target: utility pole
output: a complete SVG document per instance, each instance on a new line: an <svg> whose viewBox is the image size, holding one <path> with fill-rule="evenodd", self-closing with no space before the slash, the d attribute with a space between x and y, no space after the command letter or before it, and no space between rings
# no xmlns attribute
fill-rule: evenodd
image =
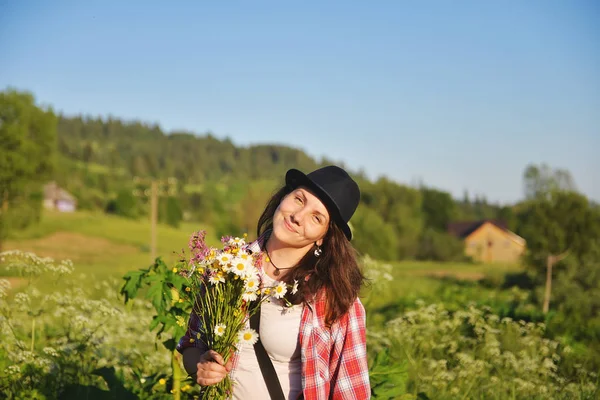
<svg viewBox="0 0 600 400"><path fill-rule="evenodd" d="M554 265L565 258L569 255L570 249L558 255L548 255L546 260L547 266L546 282L544 299L543 306L543 313L547 314L549 310L552 282L552 270Z"/></svg>
<svg viewBox="0 0 600 400"><path fill-rule="evenodd" d="M138 186L133 190L133 196L140 197L150 198L150 221L151 225L150 240L150 244L151 262L154 263L157 256L157 234L158 212L158 205L159 197L173 195L176 193L177 179L172 177L166 179L142 178L136 176L133 180L134 185Z"/></svg>

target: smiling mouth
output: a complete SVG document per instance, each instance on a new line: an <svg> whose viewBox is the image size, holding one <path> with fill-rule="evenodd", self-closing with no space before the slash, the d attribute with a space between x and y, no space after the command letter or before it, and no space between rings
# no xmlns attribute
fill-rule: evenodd
<svg viewBox="0 0 600 400"><path fill-rule="evenodd" d="M297 233L296 230L294 230L292 226L286 217L285 219L284 217L284 224L288 230L294 233Z"/></svg>

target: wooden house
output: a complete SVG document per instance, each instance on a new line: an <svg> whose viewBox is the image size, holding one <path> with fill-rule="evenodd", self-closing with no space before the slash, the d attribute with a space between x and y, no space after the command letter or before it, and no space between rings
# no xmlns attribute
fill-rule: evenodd
<svg viewBox="0 0 600 400"><path fill-rule="evenodd" d="M448 229L449 233L463 240L465 244L465 251L466 255L471 256L474 260L487 263L499 262L510 263L518 262L525 250L527 241L508 229L505 221L495 220L481 220L475 221L456 222L449 224Z"/></svg>
<svg viewBox="0 0 600 400"><path fill-rule="evenodd" d="M51 210L56 210L62 212L71 212L75 211L77 206L77 199L65 190L61 188L54 182L50 182L44 186L44 208Z"/></svg>

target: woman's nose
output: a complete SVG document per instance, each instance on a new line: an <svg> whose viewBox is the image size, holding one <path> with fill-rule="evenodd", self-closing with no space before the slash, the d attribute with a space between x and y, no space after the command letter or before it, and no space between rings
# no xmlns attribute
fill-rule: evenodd
<svg viewBox="0 0 600 400"><path fill-rule="evenodd" d="M292 223L299 225L300 225L301 222L303 217L302 211L298 211L300 212L296 212L290 216L291 218Z"/></svg>

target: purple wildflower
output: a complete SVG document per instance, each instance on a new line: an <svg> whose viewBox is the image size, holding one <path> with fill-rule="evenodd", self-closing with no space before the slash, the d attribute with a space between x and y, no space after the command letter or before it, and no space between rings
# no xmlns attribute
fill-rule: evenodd
<svg viewBox="0 0 600 400"><path fill-rule="evenodd" d="M228 242L234 237L229 235L227 236L222 236L221 241L224 244L228 244Z"/></svg>
<svg viewBox="0 0 600 400"><path fill-rule="evenodd" d="M190 262L194 262L198 263L204 260L210 252L210 248L207 246L205 241L206 231L202 230L192 234L188 243L188 246L191 252Z"/></svg>

